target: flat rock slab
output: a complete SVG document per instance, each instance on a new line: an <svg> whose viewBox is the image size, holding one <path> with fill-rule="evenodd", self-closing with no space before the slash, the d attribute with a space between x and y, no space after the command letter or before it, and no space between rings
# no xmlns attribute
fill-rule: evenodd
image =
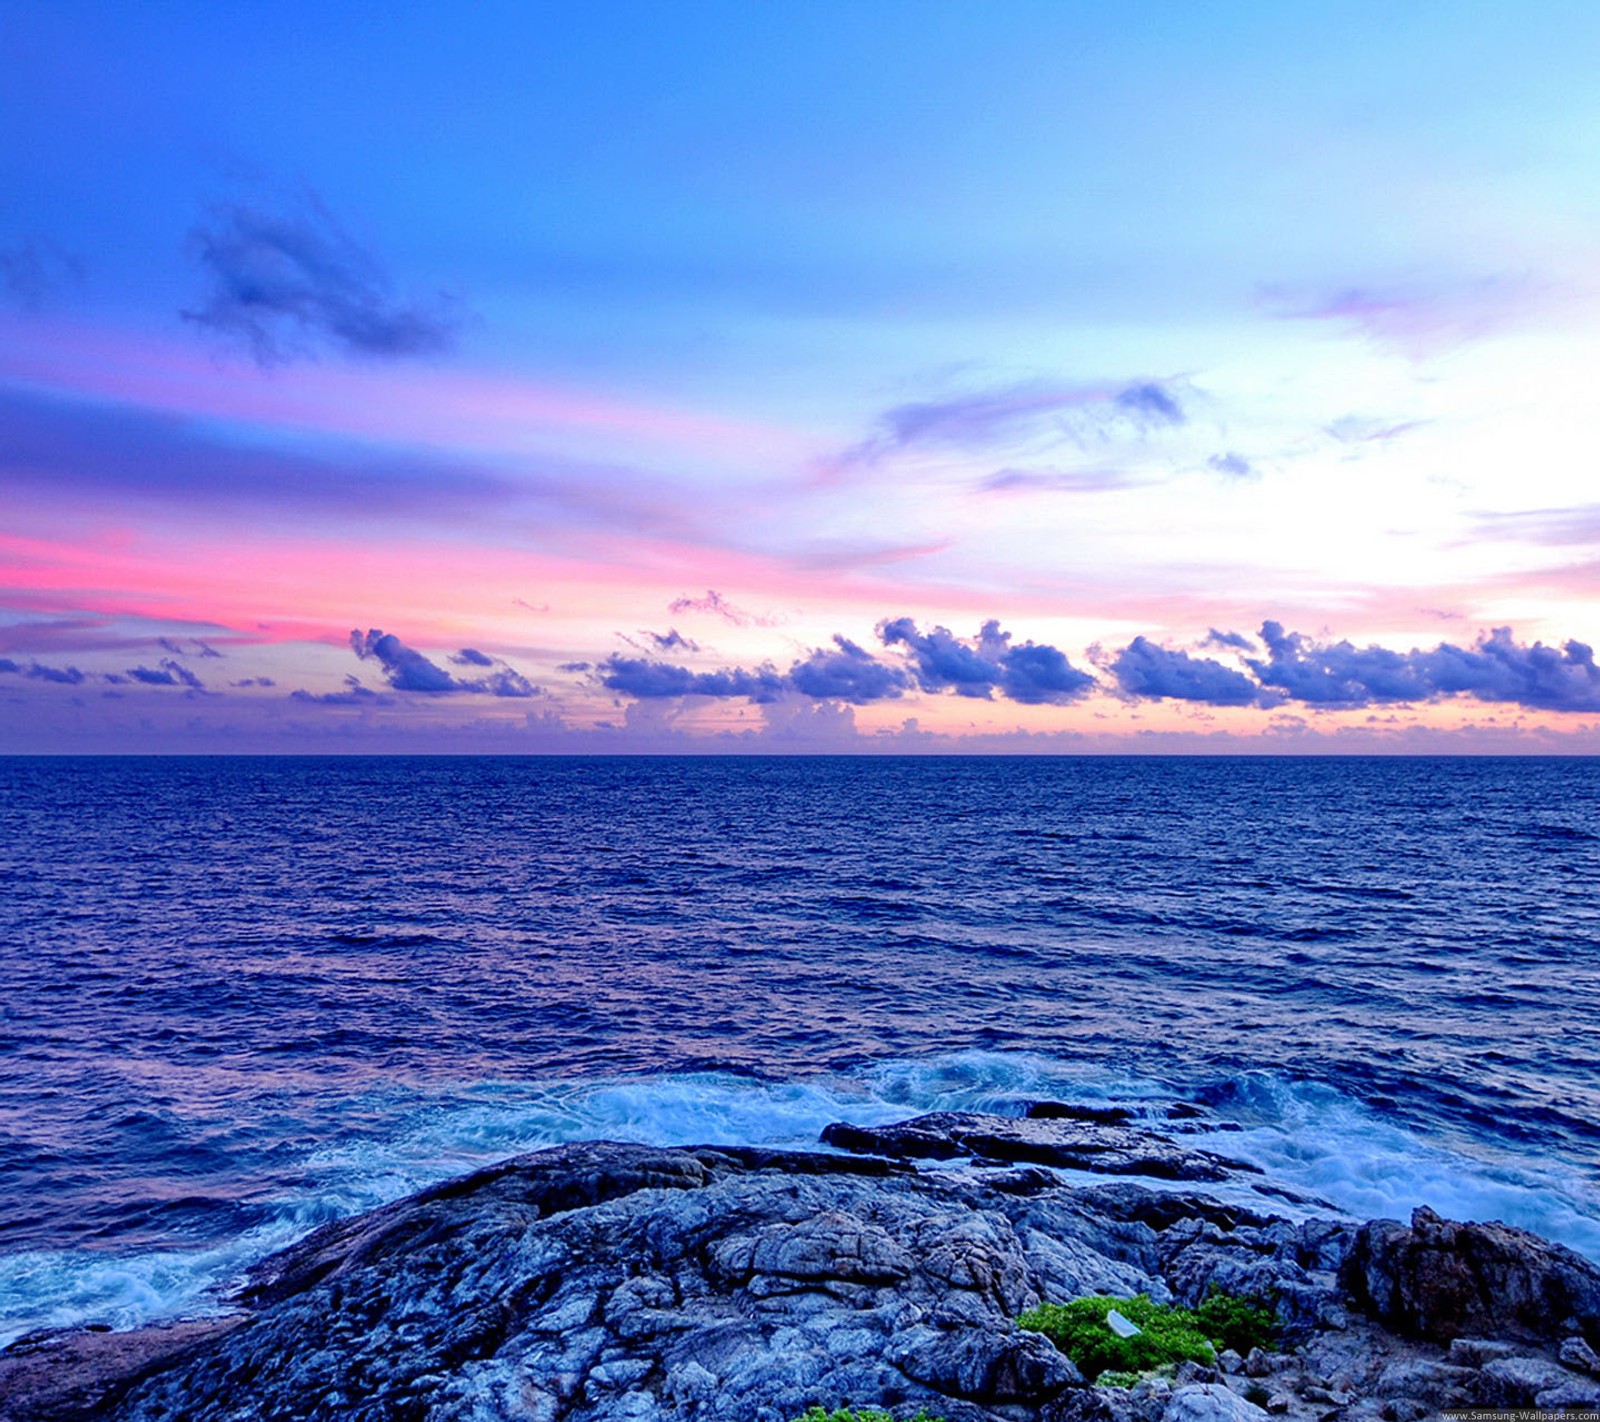
<svg viewBox="0 0 1600 1422"><path fill-rule="evenodd" d="M1005 1117L978 1113L937 1112L892 1125L867 1127L835 1122L822 1131L823 1142L843 1150L904 1160L969 1158L1050 1166L1116 1175L1139 1175L1166 1180L1213 1182L1261 1172L1252 1165L1186 1146L1164 1135L1127 1124L1114 1124L1068 1116Z"/></svg>

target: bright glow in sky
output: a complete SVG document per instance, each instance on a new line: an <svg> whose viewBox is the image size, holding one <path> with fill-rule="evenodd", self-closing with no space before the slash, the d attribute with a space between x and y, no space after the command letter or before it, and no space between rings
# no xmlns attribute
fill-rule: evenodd
<svg viewBox="0 0 1600 1422"><path fill-rule="evenodd" d="M1594 480L1600 437L1600 10L1590 3L1257 5L997 3L311 5L0 3L0 653L0 751L1600 751L1600 499Z"/></svg>

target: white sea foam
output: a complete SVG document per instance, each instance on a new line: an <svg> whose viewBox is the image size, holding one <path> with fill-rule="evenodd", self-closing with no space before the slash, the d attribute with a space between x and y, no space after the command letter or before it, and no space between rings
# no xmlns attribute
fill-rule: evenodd
<svg viewBox="0 0 1600 1422"><path fill-rule="evenodd" d="M95 1322L118 1328L216 1309L218 1293L255 1261L329 1219L344 1217L508 1156L570 1141L613 1139L660 1144L743 1144L815 1148L821 1128L832 1121L878 1124L938 1109L1015 1111L1029 1097L1164 1104L1195 1086L1107 1071L1104 1065L1065 1063L1017 1053L964 1052L931 1059L879 1062L846 1077L773 1084L718 1072L555 1082L480 1082L456 1090L396 1098L387 1104L388 1129L319 1150L302 1162L305 1185L274 1203L271 1221L231 1241L201 1249L149 1250L121 1257L90 1251L38 1251L0 1256L0 1345L36 1328ZM1429 1141L1331 1088L1255 1072L1232 1084L1224 1114L1244 1129L1199 1132L1192 1143L1259 1166L1269 1180L1322 1199L1353 1217L1406 1217L1414 1206L1427 1203L1453 1219L1500 1219L1532 1229L1600 1260L1600 1200L1581 1178L1548 1161L1468 1155ZM1248 1186L1204 1188L1262 1209L1306 1212L1263 1197Z"/></svg>

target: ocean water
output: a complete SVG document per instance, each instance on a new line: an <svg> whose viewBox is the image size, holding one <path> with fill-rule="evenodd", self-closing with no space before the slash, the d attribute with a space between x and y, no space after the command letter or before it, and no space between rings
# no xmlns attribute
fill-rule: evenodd
<svg viewBox="0 0 1600 1422"><path fill-rule="evenodd" d="M248 1263L319 1224L509 1154L575 1138L810 1144L829 1120L882 1121L945 1106L1018 1112L1030 1098L1199 1103L1232 1128L1207 1143L1353 1215L1403 1214L1415 1205L1523 1224L1600 1257L1600 761L1564 759L0 759L0 1343L36 1327L98 1321L118 1326L207 1308Z"/></svg>

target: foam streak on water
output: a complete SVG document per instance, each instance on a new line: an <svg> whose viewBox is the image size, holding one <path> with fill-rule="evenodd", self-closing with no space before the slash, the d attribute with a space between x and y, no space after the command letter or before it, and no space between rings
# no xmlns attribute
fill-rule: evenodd
<svg viewBox="0 0 1600 1422"><path fill-rule="evenodd" d="M1529 1225L1599 1257L1600 1046L1600 764L1588 761L517 761L0 761L0 1306L5 1330L93 1318L123 1324L203 1304L205 1289L312 1226L507 1154L575 1138L809 1144L830 1119L883 1120L938 1107L1019 1110L1027 1098L1199 1100L1243 1128L1206 1142L1357 1215L1402 1215L1414 1204Z"/></svg>

